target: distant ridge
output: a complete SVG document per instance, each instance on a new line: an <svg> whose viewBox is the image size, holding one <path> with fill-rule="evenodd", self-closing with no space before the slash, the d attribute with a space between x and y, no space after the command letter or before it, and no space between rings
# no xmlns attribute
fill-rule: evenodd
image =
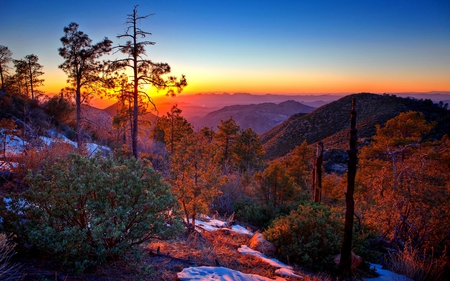
<svg viewBox="0 0 450 281"><path fill-rule="evenodd" d="M356 103L358 138L362 139L371 137L376 133L375 124L385 125L386 121L398 115L399 113L411 110L423 112L428 121L436 121L438 124L433 132L433 137L438 138L450 133L450 114L448 110L434 103L430 100L419 100L411 98L404 98L393 95L382 95L367 93L361 93L346 96L338 100L323 106L306 115L295 114L281 124L261 136L261 140L265 149L269 159L273 159L284 156L288 153L296 146L306 140L309 145L319 141L323 141L326 149L338 148L343 149L347 149L348 145L351 103L352 98L356 97Z"/></svg>
<svg viewBox="0 0 450 281"><path fill-rule="evenodd" d="M256 133L261 134L280 124L293 114L300 113L308 113L313 112L314 108L295 101L290 100L278 104L272 103L267 103L244 105L239 105L227 106L221 109L209 113L205 116L192 123L196 129L207 127L217 130L217 126L221 124L221 120L228 120L231 116L242 129L252 128Z"/></svg>

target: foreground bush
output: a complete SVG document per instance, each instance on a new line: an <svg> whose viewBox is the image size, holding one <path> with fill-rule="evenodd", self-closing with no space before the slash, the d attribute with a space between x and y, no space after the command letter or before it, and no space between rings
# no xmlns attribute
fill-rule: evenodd
<svg viewBox="0 0 450 281"><path fill-rule="evenodd" d="M96 264L120 257L129 252L136 246L152 238L166 238L178 231L181 224L172 215L171 210L175 208L176 201L170 192L170 188L151 167L132 158L125 160L103 159L99 157L89 158L72 154L66 159L57 161L52 165L44 165L42 171L27 175L26 182L29 188L22 196L13 200L10 215L16 218L11 226L16 232L20 241L30 243L39 249L51 254L80 271L84 270L87 266Z"/></svg>
<svg viewBox="0 0 450 281"><path fill-rule="evenodd" d="M339 214L330 210L326 207L321 205L299 205L298 209L293 211L287 216L281 217L275 220L272 224L264 233L265 237L270 241L274 243L281 252L281 257L288 257L290 262L295 262L309 269L320 270L328 269L328 271L335 266L333 260L334 256L340 253L343 231L343 221Z"/></svg>

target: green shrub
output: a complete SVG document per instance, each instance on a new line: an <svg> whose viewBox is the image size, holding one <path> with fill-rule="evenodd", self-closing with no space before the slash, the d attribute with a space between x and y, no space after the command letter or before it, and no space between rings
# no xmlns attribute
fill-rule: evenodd
<svg viewBox="0 0 450 281"><path fill-rule="evenodd" d="M299 205L297 210L292 211L288 216L281 217L275 220L272 224L264 233L265 237L276 245L281 252L281 257L288 257L289 261L297 263L307 268L315 270L325 270L329 271L335 266L333 260L334 256L340 253L342 241L344 224L340 214L327 208L326 206L314 204Z"/></svg>
<svg viewBox="0 0 450 281"><path fill-rule="evenodd" d="M261 204L257 204L248 198L244 198L233 202L233 209L235 213L235 218L236 220L251 224L255 226L264 228L267 227L274 218L274 212L272 212L270 208L265 205Z"/></svg>
<svg viewBox="0 0 450 281"><path fill-rule="evenodd" d="M11 206L11 214L17 217L13 226L22 240L33 245L72 266L78 271L83 271L88 265L95 265L112 259L116 259L130 252L134 247L154 237L167 238L179 230L182 223L171 213L177 203L170 191L170 187L162 181L161 176L148 165L132 158L124 160L104 159L98 157L88 158L71 153L67 159L58 160L52 165L44 165L42 171L30 174L25 178L29 188L20 198L15 198Z"/></svg>

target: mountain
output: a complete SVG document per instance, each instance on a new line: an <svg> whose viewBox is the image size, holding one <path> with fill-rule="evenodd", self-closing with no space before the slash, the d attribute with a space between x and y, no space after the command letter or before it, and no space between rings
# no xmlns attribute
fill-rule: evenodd
<svg viewBox="0 0 450 281"><path fill-rule="evenodd" d="M195 128L209 127L215 129L221 124L221 120L227 120L232 116L241 129L252 128L256 133L261 134L280 124L292 115L298 113L302 114L312 112L314 108L295 101L290 100L278 104L272 103L267 103L244 105L239 105L227 106L221 109L209 113L205 116L197 120L192 122Z"/></svg>
<svg viewBox="0 0 450 281"><path fill-rule="evenodd" d="M117 115L117 111L119 110L119 105L118 103L114 103L114 104L102 110L103 111L107 113L110 117L113 117ZM157 116L151 112L147 112L147 114L143 115L143 118L148 121L152 121L152 122L156 121ZM142 118L142 116L138 117L141 118Z"/></svg>
<svg viewBox="0 0 450 281"><path fill-rule="evenodd" d="M412 98L404 98L393 95L382 95L366 93L360 93L346 96L338 100L325 105L306 115L300 114L295 114L281 124L261 136L261 140L266 151L268 159L274 159L285 155L291 151L294 147L306 140L309 145L320 141L324 142L325 149L347 149L348 147L350 120L350 115L352 100L353 96L356 101L356 106L358 137L361 140L372 137L376 133L375 124L383 125L390 119L398 115L399 113L411 110L424 113L427 121L436 121L437 125L432 133L432 137L437 138L442 137L443 134L450 134L450 115L449 110L442 106L434 103L430 100L419 100Z"/></svg>
<svg viewBox="0 0 450 281"><path fill-rule="evenodd" d="M181 104L193 106L201 108L214 108L210 112L226 106L235 105L245 105L265 103L280 103L289 100L293 100L312 107L317 107L336 100L344 96L346 94L294 94L290 95L284 94L267 94L231 93L201 93L197 94L181 94L174 97L161 96L155 97L153 99L158 107L165 103L178 104L179 108L183 109L183 117L185 112ZM164 110L159 112L165 114Z"/></svg>

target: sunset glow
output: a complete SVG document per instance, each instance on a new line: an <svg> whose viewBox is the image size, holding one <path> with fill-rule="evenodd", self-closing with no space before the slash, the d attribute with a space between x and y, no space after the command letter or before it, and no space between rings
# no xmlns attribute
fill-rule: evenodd
<svg viewBox="0 0 450 281"><path fill-rule="evenodd" d="M155 41L157 45L147 47L148 58L156 62L166 62L170 64L174 75L185 74L189 83L182 94L191 94L205 92L243 92L259 94L273 93L298 94L372 92L422 92L438 90L443 91L450 90L450 4L446 1L419 1L409 2L373 1L353 1L342 3L331 1L292 2L280 4L271 1L255 2L211 2L203 3L179 1L166 1L162 3L146 3L139 6L143 14L156 13L143 23L141 28L152 33L150 40ZM96 43L106 36L118 44L117 35L123 32L123 22L134 5L127 3L111 3L107 1L81 1L74 8L63 2L43 1L30 1L26 4L7 0L2 6L8 26L0 29L1 44L9 47L15 59L21 58L28 54L36 54L44 68L45 85L40 89L49 94L56 94L65 86L67 77L58 67L62 60L58 53L64 26L76 21L82 30ZM47 11L45 2L52 5L52 9ZM152 92L152 96L165 94ZM119 55L111 54L113 59Z"/></svg>

